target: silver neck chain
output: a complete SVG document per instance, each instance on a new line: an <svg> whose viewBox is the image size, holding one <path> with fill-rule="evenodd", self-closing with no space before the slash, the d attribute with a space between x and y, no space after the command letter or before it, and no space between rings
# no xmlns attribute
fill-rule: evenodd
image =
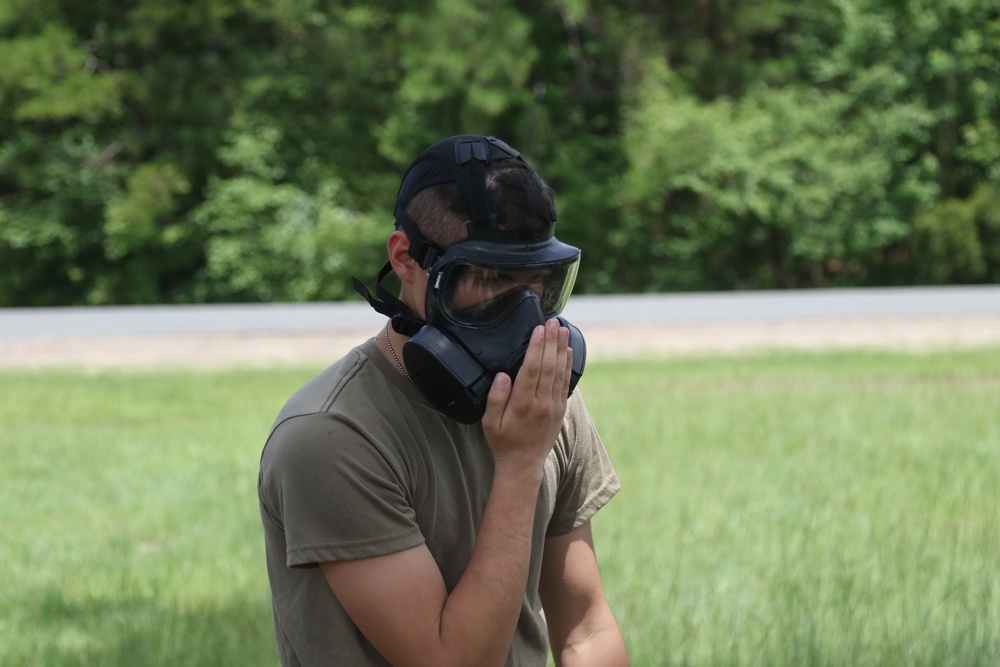
<svg viewBox="0 0 1000 667"><path fill-rule="evenodd" d="M412 383L413 381L411 377L405 368L401 363L394 350L389 335L389 325L388 322L384 330L384 336L389 350L396 364L405 377Z"/></svg>

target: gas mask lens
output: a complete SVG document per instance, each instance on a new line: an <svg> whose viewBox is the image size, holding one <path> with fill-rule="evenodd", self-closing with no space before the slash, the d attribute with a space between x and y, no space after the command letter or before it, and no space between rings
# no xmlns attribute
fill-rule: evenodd
<svg viewBox="0 0 1000 667"><path fill-rule="evenodd" d="M559 314L564 307L572 291L579 264L579 255L565 261L534 266L501 266L469 260L456 261L444 270L438 286L438 300L447 316L454 321L471 324L485 325L497 322L505 316L510 308L515 307L526 293L535 293L543 314L547 318Z"/></svg>

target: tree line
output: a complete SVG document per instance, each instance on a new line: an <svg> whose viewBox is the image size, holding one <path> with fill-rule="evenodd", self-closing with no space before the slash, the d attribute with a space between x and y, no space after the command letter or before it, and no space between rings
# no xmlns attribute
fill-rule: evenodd
<svg viewBox="0 0 1000 667"><path fill-rule="evenodd" d="M342 299L351 296L350 275L370 279L381 263L402 170L424 146L459 131L496 134L521 150L558 192L559 237L584 249L577 291L593 293L1000 282L1000 9L995 0L538 0L453 0L340 2L332 0L4 0L0 10L0 306Z"/></svg>

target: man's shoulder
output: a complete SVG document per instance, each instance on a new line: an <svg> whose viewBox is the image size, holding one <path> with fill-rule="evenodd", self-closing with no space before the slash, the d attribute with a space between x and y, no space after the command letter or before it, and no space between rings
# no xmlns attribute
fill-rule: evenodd
<svg viewBox="0 0 1000 667"><path fill-rule="evenodd" d="M584 402L581 391L577 389L569 398L563 426L563 436L573 444L579 437L590 437L593 425L591 416Z"/></svg>
<svg viewBox="0 0 1000 667"><path fill-rule="evenodd" d="M370 341L351 349L347 354L302 385L286 402L277 416L271 430L271 436L284 423L297 417L330 414L339 410L351 412L364 411L365 407L377 402L379 395L385 392L386 386L379 371L371 361Z"/></svg>

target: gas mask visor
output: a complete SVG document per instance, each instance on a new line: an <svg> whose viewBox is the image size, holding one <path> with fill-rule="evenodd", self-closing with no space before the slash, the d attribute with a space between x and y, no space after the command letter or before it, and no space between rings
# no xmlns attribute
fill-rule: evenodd
<svg viewBox="0 0 1000 667"><path fill-rule="evenodd" d="M517 245L472 241L463 242L450 247L430 270L428 297L428 321L441 318L463 327L484 328L499 325L516 309L526 293L534 293L545 320L558 315L566 305L574 285L580 261L580 250L552 238L540 243Z"/></svg>

